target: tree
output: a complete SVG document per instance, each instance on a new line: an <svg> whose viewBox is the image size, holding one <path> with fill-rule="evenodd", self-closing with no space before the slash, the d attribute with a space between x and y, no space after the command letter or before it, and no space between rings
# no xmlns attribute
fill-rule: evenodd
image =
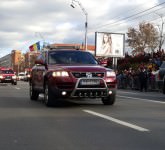
<svg viewBox="0 0 165 150"><path fill-rule="evenodd" d="M136 29L132 27L129 28L127 34L128 38L127 40L128 44L133 50L132 54L138 54L142 52L146 49L152 53L153 53L154 49L158 46L159 38L159 34L156 28L150 23L147 23L143 22L139 24L139 29Z"/></svg>

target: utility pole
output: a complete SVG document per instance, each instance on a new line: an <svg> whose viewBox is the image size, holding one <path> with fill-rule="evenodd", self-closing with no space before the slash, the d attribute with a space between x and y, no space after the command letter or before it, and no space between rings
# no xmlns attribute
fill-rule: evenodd
<svg viewBox="0 0 165 150"><path fill-rule="evenodd" d="M159 47L159 51L160 51L164 42L163 31L164 22L163 21L162 17L161 15L162 22L161 27L160 36Z"/></svg>
<svg viewBox="0 0 165 150"><path fill-rule="evenodd" d="M81 9L85 16L85 21L86 19L85 24L85 50L87 50L87 40L88 36L87 38L88 26L88 14L84 7L82 5L78 0L72 0L72 2L70 6L73 8L75 8L75 3L77 3Z"/></svg>
<svg viewBox="0 0 165 150"><path fill-rule="evenodd" d="M157 15L161 18L161 27L159 29L160 34L159 41L159 46L158 44L159 52L162 48L162 46L164 42L165 38L163 34L164 26L163 16L159 14L155 13Z"/></svg>

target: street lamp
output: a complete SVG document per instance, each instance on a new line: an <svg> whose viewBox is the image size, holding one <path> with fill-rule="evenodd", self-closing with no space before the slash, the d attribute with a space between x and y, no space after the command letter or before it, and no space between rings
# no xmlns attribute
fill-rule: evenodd
<svg viewBox="0 0 165 150"><path fill-rule="evenodd" d="M77 3L83 12L85 16L86 19L85 24L85 50L87 50L87 36L88 22L88 14L82 5L78 0L72 0L72 2L70 6L73 8L75 8L76 4Z"/></svg>
<svg viewBox="0 0 165 150"><path fill-rule="evenodd" d="M159 27L158 26L160 34L159 47L159 51L160 51L164 42L163 31L164 24L163 17L162 15L155 13L157 15L161 18L161 28Z"/></svg>

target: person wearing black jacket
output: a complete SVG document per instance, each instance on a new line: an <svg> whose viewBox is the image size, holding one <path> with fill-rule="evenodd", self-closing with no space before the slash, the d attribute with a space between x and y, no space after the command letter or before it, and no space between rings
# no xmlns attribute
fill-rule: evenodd
<svg viewBox="0 0 165 150"><path fill-rule="evenodd" d="M139 76L140 86L140 91L142 92L144 88L145 92L147 92L147 84L148 76L147 72L144 68L140 68Z"/></svg>

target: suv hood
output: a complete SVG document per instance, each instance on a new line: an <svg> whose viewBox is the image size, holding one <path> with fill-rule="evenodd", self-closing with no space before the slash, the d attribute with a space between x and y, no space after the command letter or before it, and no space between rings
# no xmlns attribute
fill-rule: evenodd
<svg viewBox="0 0 165 150"><path fill-rule="evenodd" d="M61 71L59 70L64 70L70 72L106 72L108 70L112 70L107 68L106 68L102 66L96 65L57 65L59 66L55 65L57 66L52 65L50 66L49 67L50 70L54 70L55 67L57 71L58 70Z"/></svg>

